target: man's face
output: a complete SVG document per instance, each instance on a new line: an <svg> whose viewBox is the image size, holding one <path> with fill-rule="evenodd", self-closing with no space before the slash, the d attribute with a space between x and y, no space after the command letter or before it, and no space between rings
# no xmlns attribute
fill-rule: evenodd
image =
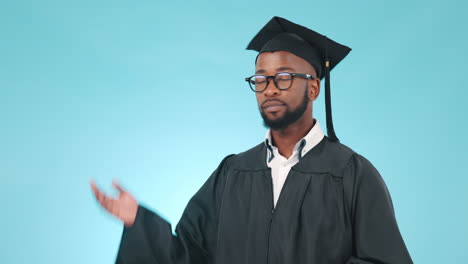
<svg viewBox="0 0 468 264"><path fill-rule="evenodd" d="M301 118L307 110L312 108L309 102L317 98L319 91L319 79L309 80L299 77L294 77L291 87L286 90L279 90L275 85L271 78L268 85L263 92L256 93L256 96L260 112L266 126L274 130L283 130ZM263 52L258 56L256 66L256 74L262 74L267 76L274 75L279 72L302 73L310 74L316 78L316 73L313 67L305 60L291 53L284 51L277 51L275 52Z"/></svg>

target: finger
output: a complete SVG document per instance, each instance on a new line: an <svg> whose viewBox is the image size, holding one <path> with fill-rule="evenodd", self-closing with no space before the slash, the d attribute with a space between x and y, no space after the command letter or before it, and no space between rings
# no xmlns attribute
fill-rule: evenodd
<svg viewBox="0 0 468 264"><path fill-rule="evenodd" d="M111 202L109 198L105 196L103 196L99 201L102 206L107 210L110 211L112 203Z"/></svg>
<svg viewBox="0 0 468 264"><path fill-rule="evenodd" d="M98 191L97 198L98 202L101 203L102 206L105 206L107 198L106 197L103 193Z"/></svg>
<svg viewBox="0 0 468 264"><path fill-rule="evenodd" d="M105 202L108 204L106 204L108 212L116 216L118 216L120 209L119 203L115 200L113 199L109 199Z"/></svg>
<svg viewBox="0 0 468 264"><path fill-rule="evenodd" d="M119 212L118 211L116 200L104 194L96 185L94 181L92 181L91 184L93 191L97 200L103 208L109 212L110 213L115 215Z"/></svg>
<svg viewBox="0 0 468 264"><path fill-rule="evenodd" d="M107 196L102 192L98 189L94 183L91 183L91 186L95 195L95 197L96 199L103 209L110 213L116 216L118 211L117 204L115 200Z"/></svg>
<svg viewBox="0 0 468 264"><path fill-rule="evenodd" d="M109 197L105 195L101 195L98 200L102 207L108 211L108 212L113 213L114 213L115 209L114 209L116 202L115 204L115 200L114 200Z"/></svg>
<svg viewBox="0 0 468 264"><path fill-rule="evenodd" d="M95 180L91 180L90 183L91 188L93 192L96 197L97 198L99 191L97 187L95 182L93 181Z"/></svg>
<svg viewBox="0 0 468 264"><path fill-rule="evenodd" d="M119 185L118 181L114 179L112 183L113 187L115 188L120 192L125 192L125 190Z"/></svg>
<svg viewBox="0 0 468 264"><path fill-rule="evenodd" d="M93 192L96 199L99 200L99 198L102 194L102 193L98 188L95 183L91 183L91 187Z"/></svg>
<svg viewBox="0 0 468 264"><path fill-rule="evenodd" d="M118 216L119 211L119 207L117 203L118 202L113 201L110 205L110 207L109 212L116 216Z"/></svg>
<svg viewBox="0 0 468 264"><path fill-rule="evenodd" d="M91 186L93 190L95 197L98 201L103 201L106 196L95 184L92 184Z"/></svg>
<svg viewBox="0 0 468 264"><path fill-rule="evenodd" d="M104 192L103 192L97 187L96 183L92 180L90 183L92 189L95 195L96 199L98 199L98 201L101 196L105 196Z"/></svg>
<svg viewBox="0 0 468 264"><path fill-rule="evenodd" d="M110 201L112 201L112 199L106 195L95 186L94 186L93 190L94 190L96 198L101 205L107 209L108 209Z"/></svg>

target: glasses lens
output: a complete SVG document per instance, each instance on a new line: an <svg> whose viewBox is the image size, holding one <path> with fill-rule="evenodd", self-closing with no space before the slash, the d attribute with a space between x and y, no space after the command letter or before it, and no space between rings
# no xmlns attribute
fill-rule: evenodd
<svg viewBox="0 0 468 264"><path fill-rule="evenodd" d="M275 75L275 81L279 89L288 89L291 85L292 79L292 75L289 73L279 73Z"/></svg>
<svg viewBox="0 0 468 264"><path fill-rule="evenodd" d="M264 90L267 84L267 79L265 76L261 75L255 75L250 78L250 82L249 83L252 89L256 91L260 91Z"/></svg>

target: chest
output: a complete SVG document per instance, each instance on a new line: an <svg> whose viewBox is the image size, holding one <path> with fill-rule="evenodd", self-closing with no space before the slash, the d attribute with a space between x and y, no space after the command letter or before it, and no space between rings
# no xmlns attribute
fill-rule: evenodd
<svg viewBox="0 0 468 264"><path fill-rule="evenodd" d="M306 259L297 259L305 252L317 254L329 247L340 249L340 253L351 249L351 227L344 199L342 181L327 174L309 174L296 171L293 169L289 171L276 206L273 206L273 184L270 170L248 171L235 171L229 177L224 190L219 226L219 250L231 249L227 252L240 251L236 254L245 255L247 259L256 259L277 254L277 258L287 261L302 261ZM242 245L240 250L238 244Z"/></svg>

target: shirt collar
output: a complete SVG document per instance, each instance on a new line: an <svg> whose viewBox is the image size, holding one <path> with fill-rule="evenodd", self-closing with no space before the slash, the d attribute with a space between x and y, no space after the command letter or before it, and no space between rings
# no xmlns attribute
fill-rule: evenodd
<svg viewBox="0 0 468 264"><path fill-rule="evenodd" d="M315 124L310 130L307 135L297 142L293 151L293 157L296 151L299 159L299 160L310 150L314 147L324 138L324 134L317 119L315 119ZM264 143L267 148L267 164L270 164L275 157L275 153L279 155L277 148L272 144L271 135L271 129L268 129L266 133L265 139Z"/></svg>

